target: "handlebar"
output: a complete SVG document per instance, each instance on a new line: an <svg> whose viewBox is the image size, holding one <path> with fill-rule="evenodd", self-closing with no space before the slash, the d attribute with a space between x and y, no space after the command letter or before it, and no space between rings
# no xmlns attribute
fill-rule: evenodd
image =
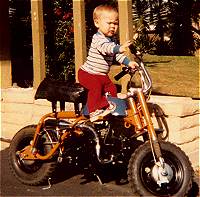
<svg viewBox="0 0 200 197"><path fill-rule="evenodd" d="M142 61L140 64L140 68L139 73L141 77L142 85L142 89L144 94L147 94L152 87L152 81L150 76L146 68L145 67L144 63Z"/></svg>
<svg viewBox="0 0 200 197"><path fill-rule="evenodd" d="M132 43L129 47L130 50L132 54L133 54L137 56L137 52L138 52Z"/></svg>
<svg viewBox="0 0 200 197"><path fill-rule="evenodd" d="M135 59L139 66L134 69L133 69L129 67L123 67L121 72L117 74L114 78L114 79L118 81L118 80L124 76L124 75L129 74L132 76L134 75L137 70L139 74L141 79L143 93L146 94L148 93L152 86L152 81L150 76L146 68L145 67L141 57L138 56L138 52L137 51L133 45L131 45L129 46L131 53L133 53L135 55ZM132 90L134 89L133 87Z"/></svg>
<svg viewBox="0 0 200 197"><path fill-rule="evenodd" d="M129 70L131 69L128 67L123 67L121 72L117 74L117 75L113 78L117 81L125 75L130 72Z"/></svg>

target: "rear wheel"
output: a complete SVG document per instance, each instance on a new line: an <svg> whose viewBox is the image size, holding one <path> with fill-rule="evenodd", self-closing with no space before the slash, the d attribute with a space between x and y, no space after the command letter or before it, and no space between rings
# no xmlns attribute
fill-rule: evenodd
<svg viewBox="0 0 200 197"><path fill-rule="evenodd" d="M23 160L23 158L20 158L19 154L16 153L21 150L27 146L30 145L31 140L33 140L34 134L36 129L36 125L31 125L26 127L25 127L18 132L14 137L10 145L9 152L9 163L12 171L16 178L20 181L25 184L32 185L37 185L45 183L49 177L51 177L56 167L56 161L50 160L46 161L36 160ZM51 145L47 144L44 143L48 141L48 139L44 136L43 135L41 139L40 137L40 144L38 148L39 148L40 154L45 154L51 149Z"/></svg>
<svg viewBox="0 0 200 197"><path fill-rule="evenodd" d="M157 184L156 176L158 171L156 170L157 166L155 165L149 141L140 146L132 155L129 163L128 170L128 177L131 185L133 189L137 191L141 196L177 196L184 197L188 192L192 185L193 170L192 169L191 164L188 158L182 150L178 147L171 143L167 142L161 142L160 145L161 145L162 157L164 158L165 164L168 174L167 179L168 177L169 182L161 183L161 185Z"/></svg>

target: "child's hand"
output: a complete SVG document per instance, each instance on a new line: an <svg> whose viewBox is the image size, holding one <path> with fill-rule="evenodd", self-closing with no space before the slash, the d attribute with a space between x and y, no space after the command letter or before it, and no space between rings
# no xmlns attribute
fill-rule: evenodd
<svg viewBox="0 0 200 197"><path fill-rule="evenodd" d="M138 63L134 61L130 61L128 66L132 68L132 69L136 69L134 68L139 67Z"/></svg>
<svg viewBox="0 0 200 197"><path fill-rule="evenodd" d="M128 47L133 43L130 41L131 40L127 41L123 44L120 46L119 51L121 53L123 53L127 51L127 47Z"/></svg>

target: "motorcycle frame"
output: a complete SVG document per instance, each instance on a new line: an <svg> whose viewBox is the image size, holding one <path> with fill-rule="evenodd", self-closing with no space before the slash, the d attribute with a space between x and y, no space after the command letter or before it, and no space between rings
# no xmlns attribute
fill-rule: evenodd
<svg viewBox="0 0 200 197"><path fill-rule="evenodd" d="M30 145L24 148L23 150L19 151L20 156L22 159L33 160L47 160L51 158L58 149L62 147L63 142L69 137L70 137L73 131L77 135L81 135L82 133L76 129L76 125L81 122L88 121L88 118L82 115L78 115L73 111L60 111L56 112L49 113L43 116L42 117L37 125L33 141L31 141ZM137 136L143 135L144 133L148 132L150 142L152 146L152 150L154 157L156 156L157 159L161 157L160 145L159 147L156 133L154 129L152 121L147 104L145 96L141 88L135 88L135 93L127 98L128 104L127 115L124 119L125 128L132 125L136 128L135 129ZM45 121L49 119L53 119L57 120L62 119L69 119L73 120L69 127L61 136L59 141L52 145L51 149L46 155L42 155L38 153L37 148L37 144L40 134L42 128L45 124Z"/></svg>

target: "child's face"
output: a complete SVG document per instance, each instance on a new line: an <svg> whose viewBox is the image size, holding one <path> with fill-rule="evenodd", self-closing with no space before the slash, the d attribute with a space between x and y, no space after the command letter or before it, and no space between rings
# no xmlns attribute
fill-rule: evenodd
<svg viewBox="0 0 200 197"><path fill-rule="evenodd" d="M119 24L118 17L118 13L114 11L103 11L99 17L99 18L94 21L95 25L105 36L110 37L114 36L116 33L118 29Z"/></svg>

